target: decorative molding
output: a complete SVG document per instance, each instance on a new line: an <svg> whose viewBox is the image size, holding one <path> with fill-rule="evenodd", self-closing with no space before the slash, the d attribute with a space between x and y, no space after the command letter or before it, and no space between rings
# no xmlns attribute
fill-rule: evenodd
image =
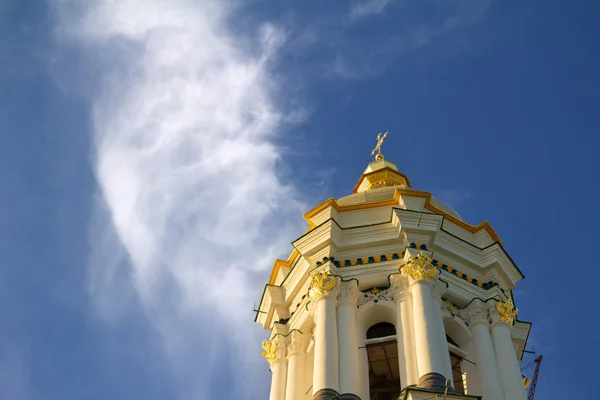
<svg viewBox="0 0 600 400"><path fill-rule="evenodd" d="M390 288L382 289L375 287L363 293L363 297L359 299L358 308L368 303L377 303L380 301L393 301L393 297Z"/></svg>
<svg viewBox="0 0 600 400"><path fill-rule="evenodd" d="M414 257L410 257L407 263L401 267L401 273L410 276L414 281L427 280L434 278L439 274L439 270L432 264L433 259L425 254L421 253Z"/></svg>
<svg viewBox="0 0 600 400"><path fill-rule="evenodd" d="M304 214L304 218L309 224L307 232L317 227L311 218L323 210L329 207L333 207L338 212L352 211L387 206L394 206L398 205L401 196L405 195L409 197L416 197L425 199L423 207L435 214L443 216L447 220L464 229L471 233L475 233L482 230L487 231L493 242L497 242L500 246L504 245L489 223L485 221L477 225L471 225L452 215L438 208L431 204L432 193L414 190L404 190L396 189L392 199L365 203L354 205L340 206L335 199L331 198L322 203L311 210Z"/></svg>
<svg viewBox="0 0 600 400"><path fill-rule="evenodd" d="M457 314L457 307L451 302L445 299L443 299L443 309L447 310L452 316L458 315Z"/></svg>

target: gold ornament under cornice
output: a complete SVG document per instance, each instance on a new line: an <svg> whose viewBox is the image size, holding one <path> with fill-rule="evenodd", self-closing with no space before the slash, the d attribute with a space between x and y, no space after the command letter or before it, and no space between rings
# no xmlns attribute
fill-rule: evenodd
<svg viewBox="0 0 600 400"><path fill-rule="evenodd" d="M525 388L528 388L531 382L527 377L523 376L522 379L523 379L523 383Z"/></svg>
<svg viewBox="0 0 600 400"><path fill-rule="evenodd" d="M316 274L312 277L311 283L308 294L311 299L318 299L329 294L332 289L336 287L337 283L335 276L334 276L324 271Z"/></svg>
<svg viewBox="0 0 600 400"><path fill-rule="evenodd" d="M407 177L405 175L394 169L386 166L387 167L380 168L374 171L363 174L353 189L353 193L363 192L382 187L395 186L404 186L409 188L411 187Z"/></svg>
<svg viewBox="0 0 600 400"><path fill-rule="evenodd" d="M375 155L375 160L379 161L384 159L383 153L382 155L381 152L381 148L382 144L388 133L388 131L386 131L382 137L382 133L377 134L377 143L375 147L372 151L371 156Z"/></svg>
<svg viewBox="0 0 600 400"><path fill-rule="evenodd" d="M273 340L269 340L271 341L264 341L262 342L262 346L263 350L261 354L269 363L270 364L274 362L277 358L278 347L277 343Z"/></svg>
<svg viewBox="0 0 600 400"><path fill-rule="evenodd" d="M496 305L496 309L500 315L500 319L510 325L512 325L515 318L516 318L519 309L515 309L513 302L510 299L506 302L498 302Z"/></svg>
<svg viewBox="0 0 600 400"><path fill-rule="evenodd" d="M412 277L415 281L422 280L426 280L437 277L439 270L431 263L433 262L432 258L423 253L419 253L416 257L411 257L407 263L401 268L402 272Z"/></svg>

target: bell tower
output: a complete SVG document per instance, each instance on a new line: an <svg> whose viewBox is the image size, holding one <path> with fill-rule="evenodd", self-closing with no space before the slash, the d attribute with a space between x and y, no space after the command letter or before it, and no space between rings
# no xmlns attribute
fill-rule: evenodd
<svg viewBox="0 0 600 400"><path fill-rule="evenodd" d="M506 251L501 240L487 221L471 226L457 212L435 199L431 193L412 188L407 176L381 154L381 147L387 133L380 135L372 154L376 159L367 166L350 195L336 200L331 198L304 214L309 226L306 232L292 243L294 249L288 259L276 261L256 314L256 321L270 332L269 340L263 343L263 352L272 373L270 400L413 400L442 399L526 400L526 393L519 365L532 324L517 319L511 291L523 276Z"/></svg>

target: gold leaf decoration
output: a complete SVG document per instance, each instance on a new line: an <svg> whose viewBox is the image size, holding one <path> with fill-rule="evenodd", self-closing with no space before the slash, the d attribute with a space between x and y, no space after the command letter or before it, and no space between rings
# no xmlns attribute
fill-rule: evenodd
<svg viewBox="0 0 600 400"><path fill-rule="evenodd" d="M277 348L277 343L273 340L269 340L271 341L263 341L262 344L262 348L263 350L261 354L269 363L270 364L274 362L277 358L277 353L278 349Z"/></svg>
<svg viewBox="0 0 600 400"><path fill-rule="evenodd" d="M410 276L415 280L425 280L437 277L438 269L432 263L433 260L424 253L420 253L417 257L411 257L409 261L403 266L402 271L406 274Z"/></svg>
<svg viewBox="0 0 600 400"><path fill-rule="evenodd" d="M337 282L334 276L323 270L322 272L315 274L312 278L311 284L309 290L309 297L312 299L316 299L320 298L329 294L332 289L336 287Z"/></svg>
<svg viewBox="0 0 600 400"><path fill-rule="evenodd" d="M506 302L498 302L496 305L496 309L500 315L501 320L511 325L516 317L519 309L515 309L513 302L510 299Z"/></svg>

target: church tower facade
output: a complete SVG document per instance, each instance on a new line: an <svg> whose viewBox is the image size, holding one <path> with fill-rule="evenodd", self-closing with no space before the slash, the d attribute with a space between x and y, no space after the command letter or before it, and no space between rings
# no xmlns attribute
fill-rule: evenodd
<svg viewBox="0 0 600 400"><path fill-rule="evenodd" d="M434 198L431 193L413 189L407 177L380 154L383 138L379 137L375 160L369 164L350 195L337 200L329 199L304 215L310 228L292 243L294 249L288 260L277 260L257 311L256 321L270 332L269 340L263 342L263 352L272 373L270 400L361 400L432 399L437 394L448 399L522 400L527 397L520 369L520 363L531 324L517 319L511 291L523 276L504 248L502 242L487 222L471 225L461 219L460 215Z"/></svg>

